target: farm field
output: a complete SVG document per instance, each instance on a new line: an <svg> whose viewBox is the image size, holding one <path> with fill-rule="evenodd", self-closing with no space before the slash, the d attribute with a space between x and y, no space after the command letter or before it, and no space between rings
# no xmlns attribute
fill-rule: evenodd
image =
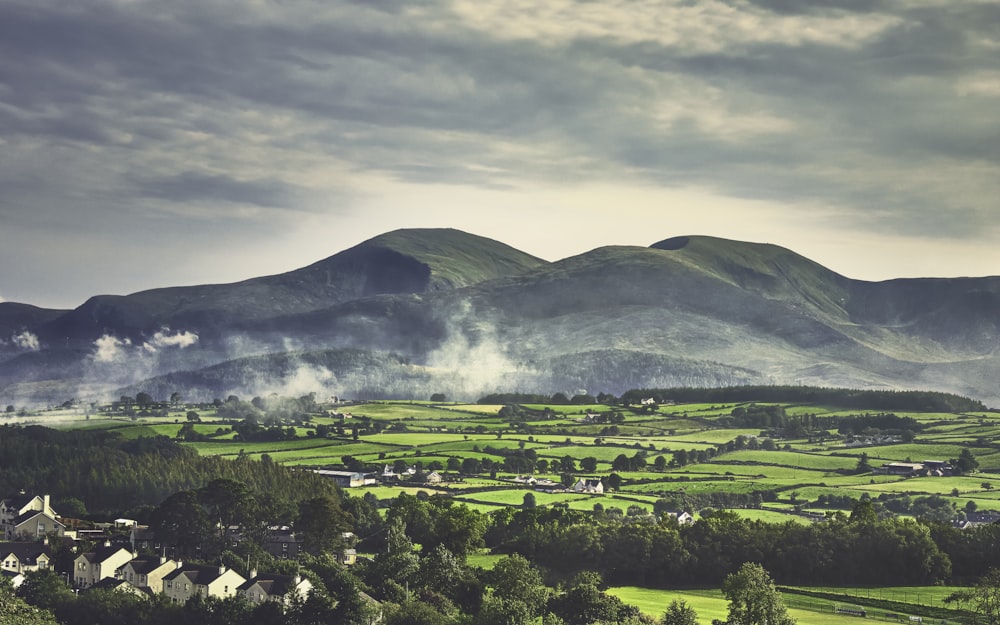
<svg viewBox="0 0 1000 625"><path fill-rule="evenodd" d="M728 501L749 502L755 508L767 502L767 509L746 510L739 514L765 522L806 521L804 516L783 514L782 509L841 510L849 514L851 502L867 496L878 502L904 496L913 501L933 496L950 504L957 519L965 509L1000 510L1000 413L897 412L918 424L906 440L865 445L838 433L835 420L880 412L827 405L734 402L661 405L655 412L607 405L526 405L526 420L498 416L503 405L391 401L377 401L324 408L307 421L282 424L282 433L273 440L242 440L231 421L222 420L211 406L197 406L198 422L187 422L187 409L172 410L164 416L126 417L59 409L31 416L25 421L67 428L107 431L128 440L156 436L178 439L200 455L261 458L265 453L272 461L305 470L314 468L343 469L350 458L373 473L400 463L441 474L445 488L427 488L481 509L520 505L528 488L512 481L517 475L544 474L551 480L602 479L608 492L612 477L620 493L637 501L585 497L576 493L535 493L536 505L591 510L595 502L626 509L632 504L649 510L660 497L685 502L695 512L701 507L725 507ZM904 477L858 470L863 453L871 469L891 462L956 459L964 452L974 454L980 470L969 476ZM757 427L733 427L735 410L755 406L782 411L790 419L818 420L823 425L812 432L783 437L783 431ZM395 486L351 489L352 494L374 493L382 500L402 492ZM580 464L584 458L596 458L596 470L585 471ZM601 414L606 422L586 422L586 412ZM778 449L762 450L762 439L770 438ZM836 499L837 506L817 505L821 497ZM405 488L422 488L419 484L402 483ZM544 411L555 418L535 418Z"/></svg>
<svg viewBox="0 0 1000 625"><path fill-rule="evenodd" d="M683 600L696 611L699 623L709 625L714 620L726 620L728 604L720 590L664 590L627 586L609 588L607 592L638 608L645 614L658 619L672 600ZM842 625L846 622L873 620L897 622L897 618L887 618L887 610L867 607L868 619L863 619L836 613L834 607L838 602L825 598L818 598L786 591L781 594L789 613L800 625ZM830 592L834 594L842 594L846 605L861 604L868 593L874 600L878 593L888 599L909 605L908 615L920 616L922 608L929 606L942 607L940 599L958 589L954 587L928 587L879 588L858 590L833 588L800 588L806 591Z"/></svg>

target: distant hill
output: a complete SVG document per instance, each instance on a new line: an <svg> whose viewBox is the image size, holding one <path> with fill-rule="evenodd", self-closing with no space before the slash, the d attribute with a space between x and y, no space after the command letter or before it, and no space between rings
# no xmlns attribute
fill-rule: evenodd
<svg viewBox="0 0 1000 625"><path fill-rule="evenodd" d="M1000 278L908 279L874 282L851 280L783 247L700 236L670 237L647 248L611 245L550 264L492 240L452 230L400 230L382 235L302 269L232 284L158 289L121 297L98 296L71 312L46 313L21 310L22 328L38 335L41 349L28 355L7 346L5 366L0 366L0 398L52 396L55 401L76 381L82 391L192 386L211 396L314 383L317 391L344 396L421 396L440 391L469 400L489 392L622 392L631 388L781 384L952 392L1000 405Z"/></svg>
<svg viewBox="0 0 1000 625"><path fill-rule="evenodd" d="M67 313L67 310L46 309L26 304L14 302L0 302L0 339L7 340L14 334L22 331L28 328L32 328L53 320Z"/></svg>
<svg viewBox="0 0 1000 625"><path fill-rule="evenodd" d="M547 262L498 242L452 229L424 229L420 230L399 230L376 237L335 255L298 270L229 284L154 289L125 296L94 296L75 310L39 327L38 332L43 339L56 340L61 337L88 342L110 332L137 340L164 327L189 329L208 337L223 336L231 326L286 315L301 314L349 301L385 294L423 293L457 288L529 270Z"/></svg>

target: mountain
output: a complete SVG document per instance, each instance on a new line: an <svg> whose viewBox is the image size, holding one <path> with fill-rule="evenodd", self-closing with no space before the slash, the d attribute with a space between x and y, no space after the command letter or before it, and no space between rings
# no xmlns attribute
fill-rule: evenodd
<svg viewBox="0 0 1000 625"><path fill-rule="evenodd" d="M349 301L385 294L421 293L457 288L516 273L542 265L546 262L498 242L452 229L399 230L376 237L335 255L295 271L228 284L155 289L125 296L94 296L75 310L41 326L38 335L52 342L67 336L69 341L90 342L107 333L137 341L164 328L185 328L204 337L222 337L230 327L278 316L305 313Z"/></svg>
<svg viewBox="0 0 1000 625"><path fill-rule="evenodd" d="M423 396L435 391L470 400L491 391L619 393L634 387L703 386L768 383L940 390L1000 403L995 381L1000 373L1000 278L910 279L870 282L849 279L783 247L702 236L673 237L645 247L609 246L550 263L491 240L453 230L402 230L384 234L303 269L233 284L159 289L121 297L95 297L74 311L27 322L26 329L38 335L42 349L0 362L0 398L62 399L72 381L88 393L101 386L108 393L177 387L189 398L313 388L319 392L347 396Z"/></svg>
<svg viewBox="0 0 1000 625"><path fill-rule="evenodd" d="M6 340L12 336L25 330L53 320L68 313L64 310L46 309L26 304L14 302L0 302L0 339Z"/></svg>

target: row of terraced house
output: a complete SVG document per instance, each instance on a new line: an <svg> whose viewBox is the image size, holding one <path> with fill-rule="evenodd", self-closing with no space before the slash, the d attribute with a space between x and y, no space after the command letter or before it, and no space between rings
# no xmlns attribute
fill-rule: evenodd
<svg viewBox="0 0 1000 625"><path fill-rule="evenodd" d="M72 572L66 580L79 590L94 588L110 588L142 595L163 594L176 603L182 603L195 596L225 598L241 594L253 603L277 601L287 604L294 597L305 598L312 588L311 582L297 575L260 574L252 570L248 579L227 567L193 564L158 556L139 555L136 551L107 542L92 551L80 554L74 559ZM51 554L47 542L50 537L76 538L73 531L67 529L51 506L49 495L31 496L22 493L14 497L0 499L0 529L4 539L0 543L0 571L15 587L23 581L25 573L51 568Z"/></svg>
<svg viewBox="0 0 1000 625"><path fill-rule="evenodd" d="M81 554L74 560L72 580L75 587L85 589L94 587L109 588L141 595L162 594L175 603L183 603L194 596L226 598L241 594L253 603L276 601L286 604L296 597L305 598L312 589L311 582L298 575L261 574L251 569L249 579L228 567L186 563L161 556L140 555L122 547L106 543L93 551Z"/></svg>

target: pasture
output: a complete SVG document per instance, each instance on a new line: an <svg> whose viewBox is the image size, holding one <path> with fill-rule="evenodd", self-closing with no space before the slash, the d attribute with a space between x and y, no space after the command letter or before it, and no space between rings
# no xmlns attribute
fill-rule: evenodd
<svg viewBox="0 0 1000 625"><path fill-rule="evenodd" d="M341 468L349 455L374 472L399 461L442 473L447 489L408 484L402 486L450 496L479 509L521 505L526 489L511 479L547 464L548 477L558 482L569 466L572 480L585 477L608 479L619 456L645 461L618 472L621 496L635 500L584 496L573 493L535 493L536 506L560 505L588 511L598 502L607 507L650 509L659 497L685 497L703 501L722 495L769 494L768 508L739 513L766 522L804 521L804 516L787 514L772 506L780 504L822 510L815 505L820 496L837 498L842 504L866 496L877 500L892 497L940 497L953 504L956 516L972 501L979 510L1000 508L1000 445L1000 414L989 412L972 414L900 411L925 426L906 440L862 446L836 433L836 427L813 431L813 436L782 437L780 431L725 427L734 408L750 402L661 405L653 412L601 405L527 405L532 412L522 421L499 417L500 405L391 401L375 401L323 408L307 421L283 424L284 435L273 441L240 440L231 423L218 418L212 407L195 407L201 421L188 425L186 408L173 409L164 417L124 417L70 410L44 411L19 420L74 429L103 430L126 439L159 436L177 438L185 427L202 440L182 441L199 454L235 458L241 454L301 468ZM981 471L970 476L907 477L857 471L860 455L866 454L871 468L898 461L945 460L956 458L966 449L974 453ZM830 419L878 412L802 403L782 406L787 415ZM369 491L384 500L404 491L395 486L352 489L352 495ZM607 415L617 411L616 423L587 421L586 413ZM455 468L472 460L479 474L456 475ZM584 471L580 465L584 457L597 459L596 471ZM764 437L771 438L779 449L760 449ZM663 457L664 471L653 470L658 456ZM691 451L702 452L699 463L691 463ZM731 451L738 436L745 448ZM545 410L554 418L535 418Z"/></svg>

